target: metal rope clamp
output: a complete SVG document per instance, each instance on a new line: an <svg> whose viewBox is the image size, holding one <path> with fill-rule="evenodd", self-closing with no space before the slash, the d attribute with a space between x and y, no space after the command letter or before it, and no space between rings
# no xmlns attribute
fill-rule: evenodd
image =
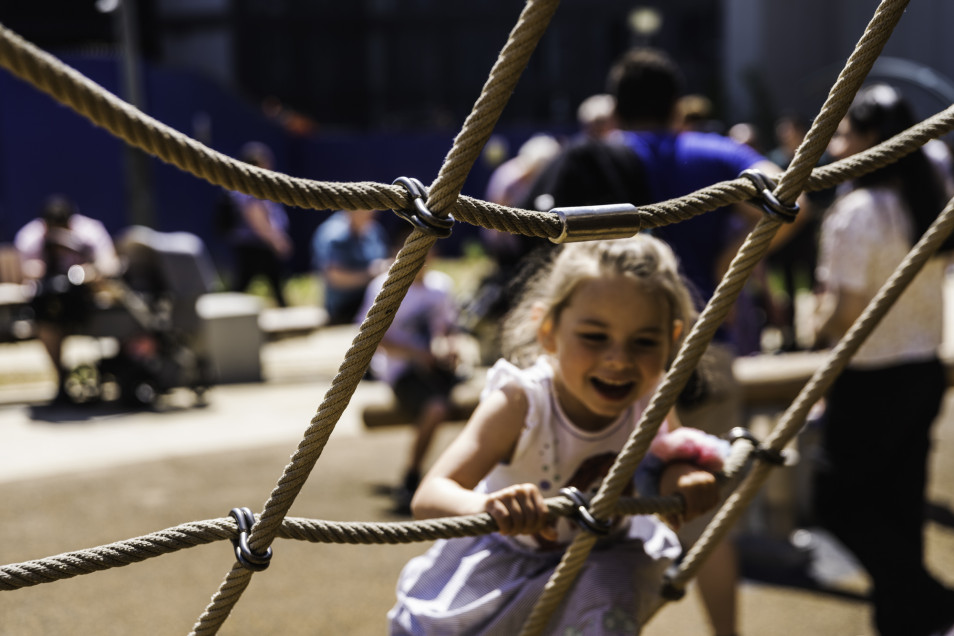
<svg viewBox="0 0 954 636"><path fill-rule="evenodd" d="M753 446L752 455L761 460L776 466L781 466L792 465L795 458L789 453L785 451L779 451L763 446L759 440L748 430L742 427L734 427L727 435L728 442L733 443L740 439L744 439L750 442Z"/></svg>
<svg viewBox="0 0 954 636"><path fill-rule="evenodd" d="M426 206L426 200L428 196L427 190L417 178L399 177L391 185L399 184L409 191L414 203L414 209L392 209L396 214L410 223L421 232L437 238L446 238L451 235L454 222L453 217L449 215L445 218L433 214Z"/></svg>
<svg viewBox="0 0 954 636"><path fill-rule="evenodd" d="M232 509L229 514L235 521L239 531L238 537L231 539L237 561L245 568L251 571L264 571L268 566L273 553L270 546L264 554L253 552L248 543L248 537L254 522L254 515L250 509L246 507Z"/></svg>
<svg viewBox="0 0 954 636"><path fill-rule="evenodd" d="M552 243L560 244L566 242L627 238L636 234L640 229L640 219L637 206L627 203L602 205L555 208L549 211L556 215L562 225L562 232L558 237L550 239Z"/></svg>
<svg viewBox="0 0 954 636"><path fill-rule="evenodd" d="M796 202L791 205L784 205L774 194L776 183L761 171L756 169L748 169L741 172L739 176L749 179L754 185L758 193L758 201L766 214L784 223L791 223L795 221L800 208Z"/></svg>
<svg viewBox="0 0 954 636"><path fill-rule="evenodd" d="M600 536L605 536L609 534L612 526L611 522L607 520L599 520L595 518L589 510L589 502L585 496L579 490L574 487L562 488L560 493L570 499L576 507L573 517L577 524L582 529L593 534Z"/></svg>

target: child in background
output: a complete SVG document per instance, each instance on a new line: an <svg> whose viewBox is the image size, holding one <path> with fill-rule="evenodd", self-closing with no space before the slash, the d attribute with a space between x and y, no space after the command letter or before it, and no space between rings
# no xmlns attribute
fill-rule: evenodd
<svg viewBox="0 0 954 636"><path fill-rule="evenodd" d="M489 512L500 532L477 537L442 540L405 566L398 583L398 602L389 614L391 634L517 634L578 528L565 518L549 524L545 500L570 486L592 496L636 426L693 316L692 303L671 250L658 239L641 235L628 239L566 245L528 284L519 303L504 323L504 356L491 370L479 405L465 429L436 462L419 486L411 507L417 519ZM636 634L659 601L663 572L681 552L675 533L655 516L634 516L614 520L612 533L596 546L545 633ZM680 493L686 501L686 521L715 505L719 490L713 474L697 465L701 457L728 450L721 440L699 433L700 445L666 444L666 439L678 423L670 416L652 445L663 457L646 456L657 469L660 494ZM722 462L706 462L707 469L719 469Z"/></svg>
<svg viewBox="0 0 954 636"><path fill-rule="evenodd" d="M450 276L424 265L409 288L371 362L371 369L375 377L385 382L391 387L402 414L414 422L415 432L402 480L392 493L395 513L409 516L411 500L421 479L422 468L436 431L448 418L451 412L451 392L460 380L457 374L457 347L453 338L458 314ZM365 292L364 304L357 315L363 320L388 277L386 272L372 280Z"/></svg>

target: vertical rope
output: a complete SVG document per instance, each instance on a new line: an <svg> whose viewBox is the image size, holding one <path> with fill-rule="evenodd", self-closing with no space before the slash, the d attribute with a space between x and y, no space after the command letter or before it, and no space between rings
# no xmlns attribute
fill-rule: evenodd
<svg viewBox="0 0 954 636"><path fill-rule="evenodd" d="M765 254L780 225L774 218L763 218L750 234L732 262L726 274L681 348L677 357L640 420L635 431L617 458L591 504L593 516L604 518L611 512L658 430L718 327L725 318L752 270ZM777 193L788 192L787 196L775 195L785 203L792 203L802 189L835 129L906 7L908 0L885 0L879 7L831 91L822 113L809 131L810 137L799 147L792 167L782 177ZM564 597L596 542L595 536L579 532L555 570L523 628L520 636L533 636L542 633L551 614ZM819 130L828 134L822 138ZM797 188L787 186L797 182Z"/></svg>
<svg viewBox="0 0 954 636"><path fill-rule="evenodd" d="M803 425L812 406L821 399L866 339L920 270L935 253L954 228L954 199L952 199L868 305L863 313L839 342L782 416L777 426L763 442L768 449L779 452L796 436ZM772 466L759 461L736 492L730 496L694 547L689 552L672 580L672 584L682 587L695 575L709 549L725 536L728 530L754 498L770 473Z"/></svg>
<svg viewBox="0 0 954 636"><path fill-rule="evenodd" d="M282 522L313 468L344 409L347 405L371 358L413 280L423 265L435 239L414 231L389 271L385 284L375 300L319 409L298 448L266 503L264 510L249 534L249 547L254 553L264 552L275 538ZM543 33L557 5L557 0L530 0L508 40L463 130L456 138L430 193L427 206L434 214L440 214L455 202L465 179L519 79L515 64L522 62L522 69ZM251 572L236 562L194 627L192 633L198 635L214 634L224 622L251 580Z"/></svg>
<svg viewBox="0 0 954 636"><path fill-rule="evenodd" d="M814 167L826 149L830 140L858 90L867 76L908 5L909 0L884 0L878 7L855 48L835 82L825 102L802 143L798 147L789 168L781 178L775 194L783 202L792 203L804 189Z"/></svg>
<svg viewBox="0 0 954 636"><path fill-rule="evenodd" d="M909 0L884 0L879 6L843 70L832 87L820 114L796 154L799 166L784 173L776 192L780 194L791 182L798 182L800 188L805 187L812 168L817 162L838 125L845 115L854 97L904 12ZM676 575L671 581L672 585L683 586L697 572L704 559L725 535L740 513L728 514L739 506L741 501L750 501L755 494L751 486L761 484L767 476L770 467L760 465L740 486L738 492L729 497L690 552L683 560ZM799 428L817 398L803 405ZM772 449L781 451L786 443L777 443ZM835 375L848 363L846 359Z"/></svg>
<svg viewBox="0 0 954 636"><path fill-rule="evenodd" d="M615 506L623 489L648 449L661 423L672 407L715 332L732 307L749 274L767 249L780 224L772 218L763 218L749 235L733 263L680 349L670 370L664 378L639 421L636 428L616 460L591 503L592 513L596 518L606 518ZM596 541L596 536L582 532L577 534L545 587L537 604L524 626L521 636L541 634L550 616L566 594Z"/></svg>
<svg viewBox="0 0 954 636"><path fill-rule="evenodd" d="M249 535L249 546L253 552L264 552L275 538L281 523L314 467L341 414L347 406L378 344L390 325L401 301L424 261L435 240L416 231L411 234L388 273L387 279L359 330L316 414L305 432L302 440L266 503L264 510ZM192 635L216 634L250 582L252 573L236 562L194 626Z"/></svg>
<svg viewBox="0 0 954 636"><path fill-rule="evenodd" d="M479 156L530 58L559 4L559 0L529 0L519 18L491 71L479 97L442 165L436 180L430 189L427 205L432 210L444 210L451 206L458 196L473 164Z"/></svg>

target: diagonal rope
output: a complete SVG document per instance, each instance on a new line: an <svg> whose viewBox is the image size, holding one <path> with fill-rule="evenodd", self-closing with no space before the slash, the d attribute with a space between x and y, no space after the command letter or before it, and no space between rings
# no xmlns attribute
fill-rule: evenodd
<svg viewBox="0 0 954 636"><path fill-rule="evenodd" d="M928 260L932 257L954 228L954 199L950 200L939 216L916 244L845 335L830 353L825 362L812 376L780 419L774 430L763 442L763 446L772 451L781 451L800 431L813 405L823 397L839 374L843 371L859 348ZM758 461L736 492L729 497L696 544L685 557L677 573L669 583L677 587L684 587L701 566L708 551L724 537L768 477L772 466Z"/></svg>
<svg viewBox="0 0 954 636"><path fill-rule="evenodd" d="M763 217L746 239L719 285L683 344L670 370L657 390L629 440L618 456L592 502L592 513L599 519L606 518L647 451L651 442L718 327L724 320L752 270L765 254L780 225L774 217ZM812 167L817 163L837 125L844 116L854 96L904 11L908 0L886 0L880 5L830 92L829 97L807 136L809 141L801 145L791 168L783 174L775 195L784 203L792 203L806 183ZM522 630L522 636L541 634L550 616L565 596L598 538L593 533L579 533L564 554ZM798 182L798 188L786 189L787 184ZM818 130L827 131L827 138L822 139Z"/></svg>
<svg viewBox="0 0 954 636"><path fill-rule="evenodd" d="M322 182L294 177L254 167L213 150L136 109L52 55L29 43L0 23L0 64L14 75L37 88L127 143L215 185L293 206L310 209L393 209L410 207L410 199L403 187L369 182ZM442 194L440 205L454 204L449 210L458 220L507 232L554 239L560 234L559 221L553 214L510 208L468 197L455 200L452 187ZM455 152L453 178L459 179L465 162L475 152L472 144L465 153ZM470 127L484 132L493 118L485 114ZM488 107L496 107L509 93L498 92ZM524 29L537 28L539 7L535 7L532 21ZM514 69L507 67L499 81L510 81ZM445 209L433 202L432 209Z"/></svg>
<svg viewBox="0 0 954 636"><path fill-rule="evenodd" d="M149 118L51 57L24 42L0 25L0 63L119 137L179 167L218 185L301 207L326 208L407 207L409 198L402 188L370 183L338 184L308 181L253 168L213 151ZM512 43L515 35L525 30L538 38L546 28L537 25L537 16L546 12L530 2L514 30L481 95L431 189L430 207L436 212L452 212L457 219L504 231L553 238L563 231L554 215L499 206L459 195L464 179L494 126L481 109L502 108L512 89L496 91L498 77L515 83L524 64L500 63L507 56L528 58L532 50ZM951 129L951 108L865 153L810 173L841 116L833 116L851 101L834 88L827 103L775 192L782 201L790 200L783 192L820 189L876 168ZM752 196L755 188L745 179L717 185L673 201L639 208L637 231L675 222ZM835 86L860 83L883 46L887 23L898 18L907 3L884 3L880 7ZM388 306L376 317L383 329L370 326L366 335L373 350L390 323L389 309L403 298L407 271L412 279L434 239L413 235L397 260L406 260L406 271L395 272L393 287L376 300ZM333 396L334 385L311 423L325 419L323 411L337 409L340 395ZM757 254L767 235L769 241L777 227L761 228L762 224L750 235ZM368 360L351 361L350 351L338 374L350 375L355 367L362 373ZM737 258L744 283L751 263L744 245ZM72 552L52 569L69 570L80 555ZM272 536L284 536L289 520L280 514ZM125 552L100 557L100 565L123 560ZM242 583L227 580L222 588L241 593ZM361 535L361 526L344 530L343 538ZM703 348L712 335L700 329L698 340ZM712 314L720 323L728 309L714 309ZM361 331L351 349L361 348ZM318 435L316 440L322 449L327 436ZM729 285L727 294L734 300L734 285ZM354 386L343 400L346 406Z"/></svg>
<svg viewBox="0 0 954 636"><path fill-rule="evenodd" d="M882 0L834 84L824 104L803 141L799 146L789 168L781 179L775 194L783 202L795 201L799 193L803 191L812 169L818 162L858 90L861 86L907 7L909 0Z"/></svg>
<svg viewBox="0 0 954 636"><path fill-rule="evenodd" d="M317 209L393 209L410 206L407 193L402 187L368 182L342 183L311 181L253 167L217 152L140 112L54 57L32 45L0 24L0 64L12 73L127 142L193 175L226 188L299 207ZM563 231L559 218L548 212L516 209L460 195L448 210L457 220L492 229L542 238L557 238ZM632 233L679 222L741 200L741 186L749 199L754 190L747 180L711 186L682 198L642 207L633 214ZM822 189L858 174L845 166L860 159L853 157L816 170L809 181L808 190ZM949 112L945 121L923 122L917 126L917 136L924 140L935 138L951 129ZM909 148L922 145L912 139ZM819 145L812 141L806 147Z"/></svg>
<svg viewBox="0 0 954 636"><path fill-rule="evenodd" d="M416 231L411 234L388 273L386 281L361 326L318 410L265 505L265 509L252 529L249 539L249 546L253 552L264 553L271 543L284 516L303 486L329 438L341 414L347 406L378 344L390 325L399 305L435 240ZM193 628L193 634L215 634L224 622L251 580L251 572L236 562Z"/></svg>
<svg viewBox="0 0 954 636"><path fill-rule="evenodd" d="M347 405L375 350L412 281L423 265L428 252L436 240L415 230L389 271L385 284L365 318L340 370L296 452L267 501L261 516L252 528L248 543L253 553L264 553L276 535L279 527L321 453L341 413ZM487 126L493 127L519 79L519 73L513 73L514 60L523 60L523 68L557 6L556 0L529 0L502 51L463 130L455 139L448 158L455 163L452 170L442 169L432 188L429 204L432 212L440 216L450 204L457 197L465 179L486 140ZM194 627L193 634L214 634L223 623L251 580L251 572L236 562Z"/></svg>
<svg viewBox="0 0 954 636"><path fill-rule="evenodd" d="M431 187L427 204L431 209L440 210L449 209L459 195L464 182L490 136L519 79L539 41L544 34L558 6L559 0L529 0L526 5L491 71L479 97L442 165L435 183Z"/></svg>
<svg viewBox="0 0 954 636"><path fill-rule="evenodd" d="M954 129L954 106L950 106L887 140L865 151L828 165L814 169L806 187L806 191L816 191L831 188L847 180L856 178L885 166L920 148L929 140L938 138Z"/></svg>

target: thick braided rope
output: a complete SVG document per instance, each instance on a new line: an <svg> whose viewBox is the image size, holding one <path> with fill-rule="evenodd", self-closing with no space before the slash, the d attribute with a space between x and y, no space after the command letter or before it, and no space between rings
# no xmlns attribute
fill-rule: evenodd
<svg viewBox="0 0 954 636"><path fill-rule="evenodd" d="M909 0L882 0L834 84L825 102L802 143L798 147L790 166L775 192L776 196L783 202L793 202L805 188L805 184L853 99L907 7Z"/></svg>
<svg viewBox="0 0 954 636"><path fill-rule="evenodd" d="M666 415L674 405L691 372L697 365L717 328L724 320L755 265L761 261L781 223L773 218L764 217L749 235L680 350L670 370L657 390L631 437L615 461L592 502L592 513L598 518L606 518L643 457ZM776 193L788 192L788 198L777 195L784 204L793 202L803 187L813 166L817 163L837 125L843 117L856 93L903 12L907 0L886 0L879 7L849 60L833 87L821 113L809 131L812 141L801 145L796 156L799 162L783 174ZM570 545L551 577L521 632L523 636L541 634L553 612L564 597L596 542L596 535L581 532ZM829 131L824 144L819 141L818 128ZM801 181L797 190L786 189L790 181Z"/></svg>
<svg viewBox="0 0 954 636"><path fill-rule="evenodd" d="M323 403L296 452L273 491L259 520L254 524L249 539L251 551L263 553L273 540L283 519L310 473L341 413L347 405L375 350L413 279L422 266L434 239L414 231L394 263L382 290L377 297ZM457 160L457 170L440 172L432 188L439 197L429 196L429 209L436 214L447 213L437 203L450 204L448 193L455 198L480 150L473 151L475 144L483 145L486 125L494 126L507 101L498 96L510 97L520 75L509 72L492 75L478 100L480 125L473 125L455 138L449 157L471 156L472 160L462 175L462 160ZM529 0L493 69L511 67L510 56L517 55L525 61L541 36L557 4L556 0ZM217 632L251 580L251 572L236 562L194 627L194 634L212 634ZM543 23L543 28L527 28L531 21L535 24ZM496 97L488 100L483 97L488 93ZM549 9L549 13L541 12L541 7ZM392 295L392 289L399 289L397 295ZM375 337L365 338L366 333Z"/></svg>
<svg viewBox="0 0 954 636"><path fill-rule="evenodd" d="M640 419L635 430L620 453L591 503L592 514L598 519L606 519L614 507L620 493L643 457L663 420L672 407L715 332L728 313L745 283L748 274L767 249L778 228L779 222L773 219L763 218L747 238L729 271L684 342L672 365ZM521 636L541 634L550 616L563 599L596 543L597 537L591 533L579 533L564 554L522 630Z"/></svg>
<svg viewBox="0 0 954 636"><path fill-rule="evenodd" d="M954 229L954 199L952 199L868 305L865 310L827 357L824 364L815 372L783 415L772 432L762 443L769 450L781 451L801 430L812 406L823 397L839 374L843 371L859 348L928 260L936 253L939 247ZM696 544L686 556L670 584L683 588L698 570L712 546L719 542L754 498L770 473L772 466L758 461L738 489L728 498Z"/></svg>
<svg viewBox="0 0 954 636"><path fill-rule="evenodd" d="M480 95L441 167L437 179L430 190L427 205L433 210L449 209L457 198L466 178L492 133L498 119L539 41L545 32L557 8L559 0L532 0L527 3L488 76Z"/></svg>
<svg viewBox="0 0 954 636"><path fill-rule="evenodd" d="M238 531L234 519L228 517L196 522L191 522L145 535L105 545L0 567L0 591L9 591L124 566L190 548L237 537ZM394 545L457 537L477 536L499 530L491 515L484 514L410 522L337 522L289 517L283 520L277 537L319 543L343 544ZM615 514L673 514L682 511L682 501L674 496L621 499ZM564 496L549 498L546 502L552 516L572 516L575 512L573 503Z"/></svg>
<svg viewBox="0 0 954 636"><path fill-rule="evenodd" d="M51 55L29 43L0 24L0 64L12 73L126 142L143 150L168 163L216 185L255 196L307 209L393 209L411 207L409 195L403 187L369 182L322 182L294 177L254 167L213 150L138 110ZM552 214L510 208L467 197L456 199L448 194L444 196L454 205L448 210L457 220L494 229L544 238L556 238L562 230L558 219ZM477 129L483 130L485 119Z"/></svg>
<svg viewBox="0 0 954 636"><path fill-rule="evenodd" d="M234 539L238 533L235 520L229 517L192 522L123 541L30 561L0 566L0 591L8 591L83 575L140 562L158 556L225 539ZM288 517L283 520L276 537L318 543L391 545L485 534L499 530L489 513L465 516L402 522L338 522ZM625 497L618 501L613 515L676 514L682 512L684 503L680 497ZM742 438L734 441L722 474L724 482L732 482L743 475L754 446L749 440ZM576 516L575 503L563 495L545 500L552 518L560 516Z"/></svg>
<svg viewBox="0 0 954 636"><path fill-rule="evenodd" d="M777 196L786 191L793 192L788 186L793 182L799 182L799 192L810 178L811 167L816 164L865 79L905 10L909 0L884 0L877 9L841 73L832 87L819 115L806 135L806 139L796 152L792 167L784 173L776 190ZM693 547L694 557L691 561L686 557L680 565L680 575L669 582L676 587L684 586L689 572L695 573L705 558L728 531L729 516L716 514L700 539ZM902 154L904 147L909 152L919 146L907 143L916 136L907 131L873 149L855 165L862 163L870 170L888 163ZM765 477L772 466L759 462L756 472ZM722 507L735 506L738 498L734 493ZM754 474L740 485L740 491L746 489L755 479ZM842 369L838 369L831 377L829 384ZM933 117L931 123L923 128L930 129L935 123ZM781 451L785 444L771 450ZM732 517L733 522L740 512ZM709 540L702 540L709 534Z"/></svg>
<svg viewBox="0 0 954 636"><path fill-rule="evenodd" d="M954 106L951 106L872 148L834 163L814 169L805 185L805 191L819 191L876 170L921 147L926 141L937 138L954 129ZM757 197L759 193L751 181L745 177L732 180L720 182L680 197L656 203L640 206L633 214L633 226L626 228L634 233L684 221L724 206ZM825 148L815 145L816 152Z"/></svg>
<svg viewBox="0 0 954 636"><path fill-rule="evenodd" d="M863 152L814 170L806 186L806 191L817 191L833 187L847 180L866 174L889 164L921 147L928 141L939 137L954 129L954 105L945 109L891 138Z"/></svg>
<svg viewBox="0 0 954 636"><path fill-rule="evenodd" d="M658 225L665 224L673 221L665 221L653 223L652 222L647 225L649 226L654 226ZM835 168L835 166L831 166L827 169L825 169L825 171L833 174L835 172L833 168ZM813 176L810 186L815 186L816 182L816 180ZM500 212L501 211L505 212L510 210L511 209L505 208L501 207L503 206L497 206L501 208ZM941 132L934 134L929 138L932 138L938 136L939 134L943 134L943 130ZM718 207L724 203L721 203L717 205L713 205L711 209L715 207ZM825 186L820 186L818 187L811 187L811 189L819 189L819 187L827 187ZM550 233L545 231L544 235L549 235ZM732 200L739 200L739 197L736 197ZM652 206L648 206L650 210L652 210ZM240 187L238 187L234 189L243 189ZM703 203L703 205L708 205L708 203ZM693 204L689 204L691 208L694 203ZM269 195L260 195L262 196L266 196L267 197ZM884 161L885 164L889 161ZM466 200L466 197L461 198ZM556 231L551 234L556 234ZM739 186L733 186L737 188ZM546 226L550 228L550 225ZM372 185L377 185L375 184L369 184ZM914 146L918 145L920 144L914 144L916 145ZM1 30L3 28L1 27L0 27ZM278 199L281 200L285 200L283 199ZM480 203L484 203L482 202L477 202ZM396 204L399 205L403 205L401 204ZM505 229L509 229L507 228L502 228ZM522 211L520 212L524 212L526 211ZM460 216L459 214L458 212L458 216ZM923 143L923 140L922 142L919 143ZM545 219L545 214L544 217Z"/></svg>
<svg viewBox="0 0 954 636"><path fill-rule="evenodd" d="M274 538L285 515L303 486L329 438L341 414L347 406L378 344L390 325L399 305L435 240L416 231L411 234L388 273L385 283L364 320L324 398L290 461L272 492L249 537L249 546L253 552L264 553ZM226 619L251 579L251 572L236 562L196 623L192 634L214 634Z"/></svg>
<svg viewBox="0 0 954 636"><path fill-rule="evenodd" d="M220 186L296 206L317 209L335 208L354 209L408 207L408 193L402 187L368 182L338 183L299 179L254 167L221 154L145 115L50 55L30 44L0 24L0 65L115 135L169 163ZM449 210L457 220L492 229L544 238L557 238L563 228L556 216L545 212L516 209L460 195ZM678 222L740 200L740 192L750 196L755 190L748 180L718 184L681 198L640 208L632 233ZM862 161L864 154L815 170L809 182L807 190L823 189L854 175L847 166ZM933 132L926 120L917 129L922 139L936 138L951 128L947 123ZM812 137L806 137L806 148L816 145ZM910 148L922 145L911 139ZM136 135L126 134L123 130L136 130Z"/></svg>

